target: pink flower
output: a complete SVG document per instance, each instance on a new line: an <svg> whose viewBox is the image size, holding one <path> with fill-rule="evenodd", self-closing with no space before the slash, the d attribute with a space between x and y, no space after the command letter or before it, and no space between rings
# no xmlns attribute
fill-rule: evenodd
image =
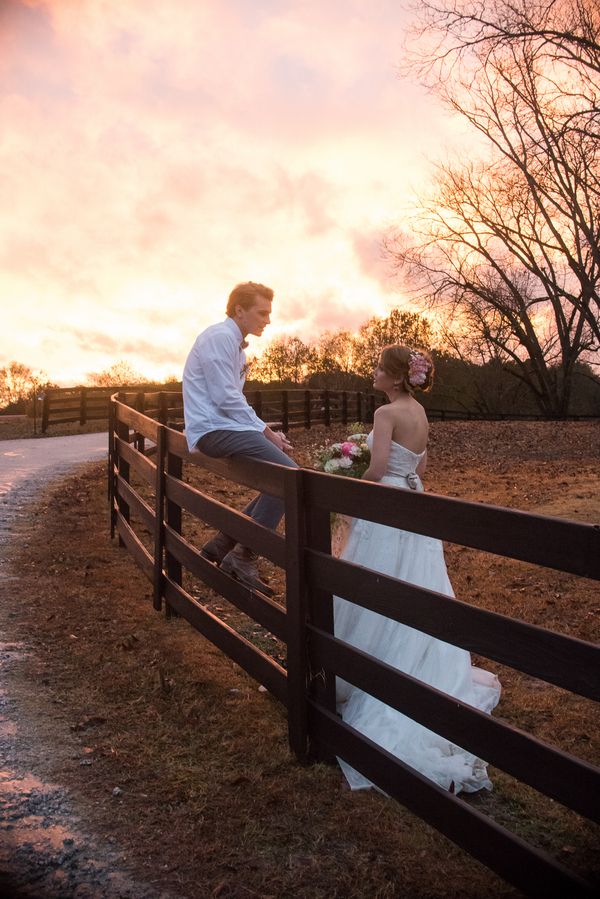
<svg viewBox="0 0 600 899"><path fill-rule="evenodd" d="M427 358L420 353L416 352L411 352L408 370L408 379L410 384L416 386L421 386L426 382L428 373L432 365Z"/></svg>
<svg viewBox="0 0 600 899"><path fill-rule="evenodd" d="M348 441L342 442L341 449L343 456L350 456L353 454L353 450L355 446L352 442Z"/></svg>

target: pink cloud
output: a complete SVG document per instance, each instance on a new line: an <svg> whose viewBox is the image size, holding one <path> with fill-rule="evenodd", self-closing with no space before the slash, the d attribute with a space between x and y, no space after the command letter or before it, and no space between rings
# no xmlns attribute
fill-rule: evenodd
<svg viewBox="0 0 600 899"><path fill-rule="evenodd" d="M41 346L50 375L67 364L88 372L87 353L104 351L96 342L117 321L126 344L153 359L162 326L152 315L166 310L178 327L168 347L174 361L185 358L191 336L222 313L226 295L236 281L254 279L273 284L279 298L278 325L304 333L357 326L389 302L389 287L375 247L379 227L395 212L394 194L403 197L403 186L394 180L406 171L434 130L426 126L430 106L417 110L413 93L400 85L394 71L404 23L395 0L316 2L227 0L217 3L167 4L159 0L100 3L96 0L6 0L0 7L0 113L3 123L0 164L7 173L0 212L0 291L12 300L6 315L7 354L37 365ZM96 322L88 345L75 334L86 317ZM50 340L44 335L48 320L56 327Z"/></svg>
<svg viewBox="0 0 600 899"><path fill-rule="evenodd" d="M390 259L384 253L383 245L384 231L370 233L355 233L353 239L353 248L362 270L366 275L376 281L383 290L393 292L397 291L397 285Z"/></svg>

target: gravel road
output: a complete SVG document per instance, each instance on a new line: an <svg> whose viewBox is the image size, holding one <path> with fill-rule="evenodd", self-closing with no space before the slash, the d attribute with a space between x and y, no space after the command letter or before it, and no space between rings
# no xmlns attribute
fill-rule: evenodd
<svg viewBox="0 0 600 899"><path fill-rule="evenodd" d="M0 441L0 589L3 599L0 609L0 898L59 899L169 899L168 894L134 879L126 869L120 847L110 840L100 840L87 828L78 811L76 800L61 783L47 783L39 775L37 763L52 755L60 757L69 747L46 745L40 734L28 698L19 692L19 666L36 664L32 652L26 644L6 641L1 622L18 614L18 584L24 573L17 571L11 563L11 542L16 539L27 540L32 504L47 481L72 471L79 463L105 459L107 452L107 435L97 433L55 438Z"/></svg>
<svg viewBox="0 0 600 899"><path fill-rule="evenodd" d="M21 439L0 441L0 498L1 528L3 532L10 529L10 523L20 512L22 503L35 498L37 488L52 478L68 472L76 464L105 458L107 454L107 435L103 433L88 434L44 439Z"/></svg>

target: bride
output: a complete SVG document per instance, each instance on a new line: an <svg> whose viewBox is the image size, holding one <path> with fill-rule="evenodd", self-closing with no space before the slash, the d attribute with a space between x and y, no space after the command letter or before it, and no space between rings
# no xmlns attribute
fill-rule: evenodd
<svg viewBox="0 0 600 899"><path fill-rule="evenodd" d="M335 596L334 601L335 636L386 663L488 714L499 701L500 683L494 674L472 667L468 652ZM370 465L362 478L406 489L423 490L421 479L426 467L428 423L423 407L413 396L414 389L429 390L433 380L433 363L428 353L393 344L383 349L374 376L374 387L387 394L390 402L375 411L373 429L368 438L371 454ZM473 792L482 788L492 789L485 762L338 677L336 687L338 710L345 722L410 766L448 790ZM441 541L425 536L354 518L340 558L449 596L454 596L447 573ZM352 790L367 788L374 785L340 758L340 765Z"/></svg>

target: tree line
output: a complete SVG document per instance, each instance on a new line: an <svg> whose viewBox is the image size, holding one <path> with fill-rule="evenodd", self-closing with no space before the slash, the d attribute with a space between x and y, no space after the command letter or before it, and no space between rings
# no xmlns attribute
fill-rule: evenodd
<svg viewBox="0 0 600 899"><path fill-rule="evenodd" d="M533 366L515 365L510 359L502 360L496 355L483 358L457 352L455 341L447 341L448 328L435 329L427 317L417 313L393 309L387 317L372 317L354 334L344 329L325 333L314 343L303 341L296 336L282 336L272 341L259 356L249 358L248 389L289 388L348 390L371 390L372 374L383 346L394 343L430 349L435 362L436 376L432 392L419 398L430 408L487 414L508 413L554 415L577 414L600 415L600 379L589 364L581 360L569 370L569 405L566 411L561 407L549 408L540 402L536 386L536 373ZM553 374L558 382L565 376L558 364Z"/></svg>
<svg viewBox="0 0 600 899"><path fill-rule="evenodd" d="M433 391L423 398L425 407L488 414L501 412L551 415L578 414L600 415L600 379L589 364L581 360L565 372L558 363L550 370L557 383L569 378L569 404L565 411L562 405L551 407L540 401L535 366L500 359L498 355L478 356L461 352L455 332L449 341L447 325L435 329L427 316L394 308L387 317L372 317L354 333L344 329L323 333L315 343L306 342L295 336L283 336L271 341L260 355L249 358L247 389L295 388L369 391L372 387L372 374L383 346L394 343L430 349L435 362L436 376ZM25 365L14 362L0 370L0 406L9 411L24 411L34 391L38 394L55 385ZM103 370L88 375L87 386L133 386L148 383L148 379L123 359ZM175 375L163 384L172 387L179 383Z"/></svg>
<svg viewBox="0 0 600 899"><path fill-rule="evenodd" d="M40 400L44 391L58 386L42 371L13 360L0 369L0 411L7 413L23 413L30 410L34 395ZM127 360L119 360L101 371L89 373L83 386L98 387L115 387L148 384L149 380L132 366ZM160 386L171 386L179 383L177 376L172 374Z"/></svg>

